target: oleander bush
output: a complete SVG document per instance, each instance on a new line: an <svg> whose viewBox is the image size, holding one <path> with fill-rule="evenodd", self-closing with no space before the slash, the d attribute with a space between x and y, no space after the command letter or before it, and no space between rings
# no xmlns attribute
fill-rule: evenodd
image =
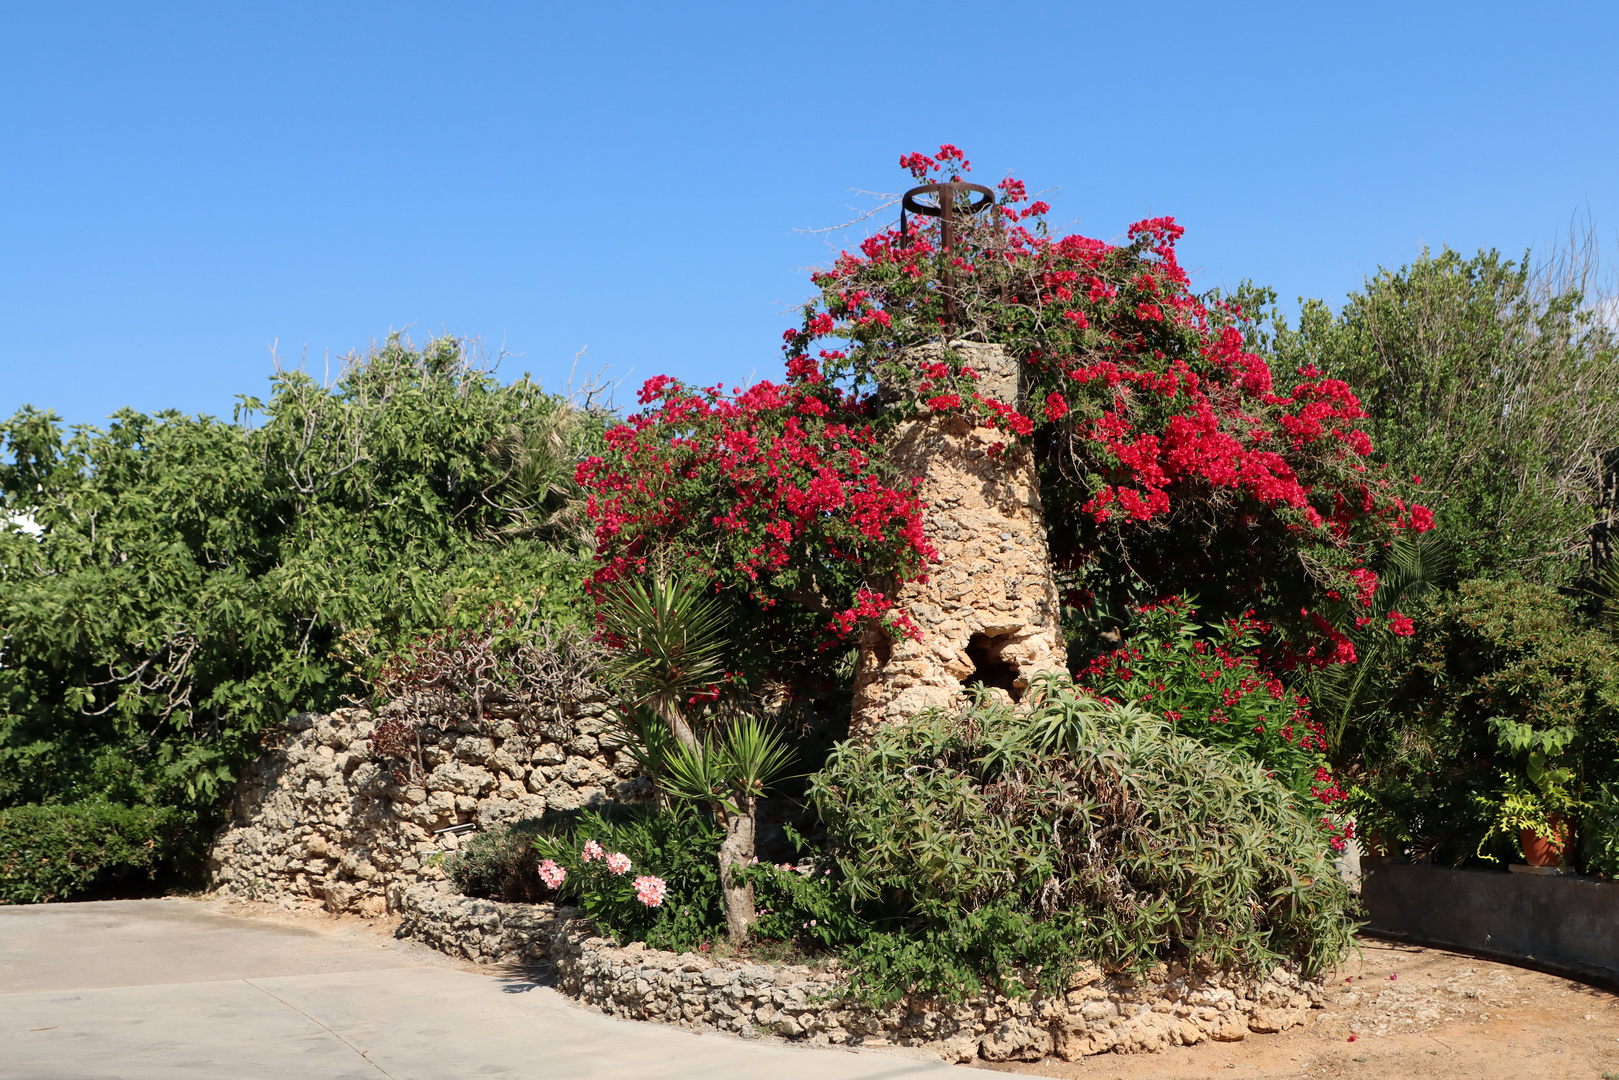
<svg viewBox="0 0 1619 1080"><path fill-rule="evenodd" d="M624 943L643 941L654 948L685 952L726 932L718 858L724 832L708 813L692 806L676 804L665 810L635 805L583 811L574 816L543 819L531 842L538 859L537 875L556 901L578 905L603 930Z"/></svg>
<svg viewBox="0 0 1619 1080"><path fill-rule="evenodd" d="M129 807L106 803L81 803L62 805L33 805L0 809L0 904L40 903L108 892L146 892L162 883L174 884L198 846L202 832L194 815L175 808Z"/></svg>
<svg viewBox="0 0 1619 1080"><path fill-rule="evenodd" d="M1344 811L1346 797L1328 763L1326 734L1321 723L1312 717L1309 699L1289 689L1261 663L1260 646L1269 626L1249 613L1227 620L1198 622L1199 612L1192 599L1176 596L1132 612L1129 638L1117 649L1097 657L1081 669L1079 681L1092 694L1106 701L1135 702L1169 723L1172 730L1258 763L1299 796L1301 806L1312 808L1331 847L1341 851L1353 830Z"/></svg>

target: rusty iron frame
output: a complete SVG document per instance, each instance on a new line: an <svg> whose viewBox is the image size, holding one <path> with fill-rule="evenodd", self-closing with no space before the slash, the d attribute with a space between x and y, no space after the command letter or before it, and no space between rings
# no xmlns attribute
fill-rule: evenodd
<svg viewBox="0 0 1619 1080"><path fill-rule="evenodd" d="M1001 216L994 192L986 186L955 180L921 185L906 191L902 197L900 221L901 248L908 242L907 212L941 219L943 265L941 273L945 304L945 324L947 328L955 326L956 302L954 277L948 256L955 241L956 217L959 210L970 216L991 208L998 225ZM937 205L922 204L916 196L931 194L937 198ZM965 195L965 206L958 205Z"/></svg>

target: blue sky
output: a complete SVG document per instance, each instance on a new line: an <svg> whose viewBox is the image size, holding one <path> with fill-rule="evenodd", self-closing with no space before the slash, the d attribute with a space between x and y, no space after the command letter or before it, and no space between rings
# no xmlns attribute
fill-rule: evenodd
<svg viewBox="0 0 1619 1080"><path fill-rule="evenodd" d="M855 188L893 192L906 186L897 156L950 141L966 149L982 182L1012 171L1054 204L1053 222L1109 239L1143 216L1173 214L1188 230L1181 253L1200 287L1253 280L1336 303L1379 265L1403 264L1426 244L1517 251L1547 242L1586 212L1609 242L1619 225L1619 83L1611 76L1619 6L1592 4L737 4L260 3L22 4L0 7L0 417L27 403L93 423L120 406L229 414L235 394L265 392L273 341L285 363L315 370L399 327L420 338L445 330L512 353L500 370L562 386L578 350L631 388L657 372L708 384L778 376L780 333L809 289L805 269L835 255L822 237L793 231L844 220Z"/></svg>

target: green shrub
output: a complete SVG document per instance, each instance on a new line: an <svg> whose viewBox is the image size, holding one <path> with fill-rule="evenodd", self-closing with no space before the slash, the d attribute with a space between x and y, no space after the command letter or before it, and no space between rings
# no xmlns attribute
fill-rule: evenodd
<svg viewBox="0 0 1619 1080"><path fill-rule="evenodd" d="M171 808L125 807L101 802L64 805L29 805L0 810L0 904L41 903L107 890L128 893L173 873L176 859L192 852L202 833L192 815Z"/></svg>
<svg viewBox="0 0 1619 1080"><path fill-rule="evenodd" d="M724 835L710 816L694 808L678 805L664 812L638 807L618 807L610 811L584 811L565 824L543 820L532 843L539 859L553 861L567 876L553 895L560 902L577 903L601 928L625 944L644 940L650 947L685 952L725 930L717 856ZM605 854L627 855L631 868L619 874L608 871L602 858L585 858L585 847L593 840ZM661 902L653 906L638 897L634 882L641 877L659 878L665 886Z"/></svg>
<svg viewBox="0 0 1619 1080"><path fill-rule="evenodd" d="M541 819L524 819L475 834L460 850L446 859L445 867L458 890L466 896L512 902L533 902L548 898L550 894L536 873L537 858L533 846L534 838L544 826Z"/></svg>
<svg viewBox="0 0 1619 1080"><path fill-rule="evenodd" d="M1589 799L1581 820L1580 841L1586 872L1610 878L1619 877L1619 785L1603 785Z"/></svg>
<svg viewBox="0 0 1619 1080"><path fill-rule="evenodd" d="M1398 658L1397 689L1388 710L1391 722L1365 734L1363 773L1353 800L1359 820L1380 832L1393 849L1438 862L1461 863L1480 851L1488 858L1518 859L1516 826L1501 827L1509 809L1584 814L1575 805L1596 795L1603 784L1619 781L1619 650L1602 633L1584 625L1557 590L1521 581L1470 580L1420 618L1414 649Z"/></svg>
<svg viewBox="0 0 1619 1080"><path fill-rule="evenodd" d="M1194 966L1234 965L1259 973L1290 957L1313 971L1336 960L1351 939L1350 895L1331 867L1318 825L1293 793L1250 760L1174 733L1164 722L1133 706L1103 707L1064 679L1045 679L1032 689L1023 712L983 701L961 716L926 714L878 733L870 745L843 744L811 785L811 794L833 839L838 874L776 870L764 902L780 910L764 926L782 932L833 916L833 925L814 939L845 946L857 992L873 1000L892 1000L916 986L958 997L988 985L1014 994L1032 984L1055 987L1085 960L1140 973L1168 960ZM837 906L823 901L836 888L858 920L839 919Z"/></svg>
<svg viewBox="0 0 1619 1080"><path fill-rule="evenodd" d="M459 342L442 338L417 349L395 336L326 385L297 371L278 371L268 400L243 399L236 423L169 412L148 415L122 409L107 428L65 428L52 414L26 409L0 422L0 688L0 806L97 801L206 809L230 797L240 765L259 754L262 736L294 711L330 709L361 689L351 674L370 675L398 647L427 631L475 629L489 606L566 622L584 574L576 537L564 518L575 454L601 425L525 378L506 385L471 361ZM30 514L44 532L35 536L4 524L11 514Z"/></svg>
<svg viewBox="0 0 1619 1080"><path fill-rule="evenodd" d="M1319 299L1304 303L1297 332L1282 328L1275 341L1278 370L1313 364L1350 384L1368 414L1361 426L1394 476L1427 478L1419 489L1468 578L1519 575L1555 586L1578 575L1587 553L1585 540L1604 479L1600 450L1612 446L1619 419L1619 368L1613 361L1619 336L1601 314L1603 295L1585 293L1586 282L1558 271L1575 267L1579 259L1553 260L1539 267L1482 250L1470 257L1444 247L1438 254L1425 250L1406 266L1378 272L1347 297L1337 316Z"/></svg>

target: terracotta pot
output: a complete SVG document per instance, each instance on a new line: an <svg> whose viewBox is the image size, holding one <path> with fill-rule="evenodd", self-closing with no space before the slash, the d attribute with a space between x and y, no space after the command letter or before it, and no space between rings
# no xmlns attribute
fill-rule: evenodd
<svg viewBox="0 0 1619 1080"><path fill-rule="evenodd" d="M1556 835L1550 838L1541 837L1531 829L1520 830L1520 841L1527 865L1535 867L1558 867L1570 841L1570 827L1561 814L1549 813L1547 817Z"/></svg>
<svg viewBox="0 0 1619 1080"><path fill-rule="evenodd" d="M1378 830L1368 830L1362 838L1362 846L1366 858L1383 858L1388 856L1388 846Z"/></svg>

